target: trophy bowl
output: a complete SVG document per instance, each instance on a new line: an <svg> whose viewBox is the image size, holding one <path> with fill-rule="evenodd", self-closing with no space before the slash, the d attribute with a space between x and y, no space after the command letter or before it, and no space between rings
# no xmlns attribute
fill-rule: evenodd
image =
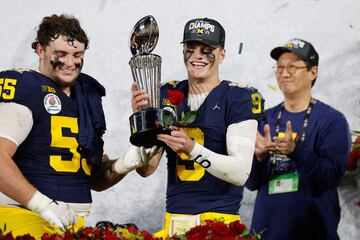
<svg viewBox="0 0 360 240"><path fill-rule="evenodd" d="M163 143L157 140L157 134L162 133L171 133L169 126L175 124L175 118L172 112L160 108L161 65L161 57L151 53L157 43L159 35L159 31L157 23L153 16L149 15L138 21L134 27L130 36L130 50L133 55L129 62L134 82L138 85L139 89L145 89L149 96L149 104L139 111L132 114L129 119L131 132L130 141L133 145L138 146L151 147L155 145L163 145Z"/></svg>

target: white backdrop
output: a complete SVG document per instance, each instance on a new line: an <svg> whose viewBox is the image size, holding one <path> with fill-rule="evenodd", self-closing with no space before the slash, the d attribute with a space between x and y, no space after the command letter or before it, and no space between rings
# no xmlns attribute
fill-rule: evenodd
<svg viewBox="0 0 360 240"><path fill-rule="evenodd" d="M129 146L129 131L128 118L131 113L129 89L132 79L128 63L131 56L128 43L129 34L137 21L147 15L153 15L157 21L160 29L160 39L154 52L163 58L162 81L186 79L186 73L182 60L182 48L181 43L183 26L190 18L207 17L216 19L225 27L227 56L221 67L221 78L252 85L258 88L266 100L266 107L270 107L281 101L282 97L278 90L272 90L268 85L276 85L271 68L274 62L269 55L270 50L294 37L302 38L313 43L320 56L320 74L314 87L313 92L315 97L335 107L345 114L352 129L360 130L360 82L360 0L304 0L300 1L282 0L265 1L257 0L199 0L195 1L181 0L164 1L158 0L64 0L60 1L38 0L1 0L0 43L0 69L14 68L18 67L35 68L38 61L30 46L35 36L35 28L45 15L66 13L79 18L90 39L90 48L86 54L84 71L96 78L107 88L107 95L104 102L108 130L105 135L105 150L111 158L119 157ZM93 194L94 201L92 215L87 221L91 226L100 220L109 220L119 223L134 222L141 228L154 231L160 228L165 203L166 173L165 160L154 175L144 179L134 173L129 174L122 182L107 191ZM360 208L353 203L360 200L359 177L357 172L348 184L341 188L342 218L339 230L342 239L360 239ZM252 210L255 193L246 191L241 212L242 217L246 224L250 224ZM240 42L244 47L239 55Z"/></svg>

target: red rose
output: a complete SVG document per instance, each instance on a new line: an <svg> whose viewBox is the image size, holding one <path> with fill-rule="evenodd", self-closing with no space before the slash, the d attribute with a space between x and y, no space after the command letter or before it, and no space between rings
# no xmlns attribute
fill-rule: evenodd
<svg viewBox="0 0 360 240"><path fill-rule="evenodd" d="M64 240L73 240L74 238L73 234L69 231L67 230L64 235Z"/></svg>
<svg viewBox="0 0 360 240"><path fill-rule="evenodd" d="M45 233L41 236L41 240L49 240L50 239L50 235L47 233Z"/></svg>
<svg viewBox="0 0 360 240"><path fill-rule="evenodd" d="M142 230L141 232L144 237L144 240L153 240L153 238L152 234L145 230Z"/></svg>
<svg viewBox="0 0 360 240"><path fill-rule="evenodd" d="M20 239L18 235L16 238L16 239L25 240L35 240L35 238L29 234L25 234L25 235L20 236Z"/></svg>
<svg viewBox="0 0 360 240"><path fill-rule="evenodd" d="M64 239L61 235L57 234L52 234L50 237L51 240L63 240Z"/></svg>
<svg viewBox="0 0 360 240"><path fill-rule="evenodd" d="M13 237L12 232L10 232L3 236L0 233L0 239L3 240L35 240L35 238L29 234L22 235L20 236L16 236L16 238Z"/></svg>
<svg viewBox="0 0 360 240"><path fill-rule="evenodd" d="M189 238L187 239L192 240L204 240L205 239L203 235L200 233L196 233L187 237Z"/></svg>
<svg viewBox="0 0 360 240"><path fill-rule="evenodd" d="M222 236L226 236L230 234L230 229L224 224L226 223L220 222L215 222L211 224L211 230L217 235Z"/></svg>
<svg viewBox="0 0 360 240"><path fill-rule="evenodd" d="M79 231L80 235L84 236L88 236L89 235L93 232L93 228L91 227L87 227L83 228L83 229Z"/></svg>
<svg viewBox="0 0 360 240"><path fill-rule="evenodd" d="M104 235L104 240L118 240L121 239L116 236L112 234L108 234Z"/></svg>
<svg viewBox="0 0 360 240"><path fill-rule="evenodd" d="M233 237L235 236L215 236L210 239L212 240L236 240L234 239L239 240L239 238L237 238Z"/></svg>
<svg viewBox="0 0 360 240"><path fill-rule="evenodd" d="M235 234L241 234L246 228L246 226L245 225L240 223L240 221L233 221L235 222L231 222L229 225L230 231Z"/></svg>
<svg viewBox="0 0 360 240"><path fill-rule="evenodd" d="M186 234L187 235L192 236L190 235L201 234L202 236L206 236L206 235L208 231L208 229L206 225L202 225L204 226L196 226L190 229Z"/></svg>
<svg viewBox="0 0 360 240"><path fill-rule="evenodd" d="M136 226L132 225L131 224L128 228L128 231L133 234L137 234L139 230L138 229Z"/></svg>
<svg viewBox="0 0 360 240"><path fill-rule="evenodd" d="M208 226L210 226L213 222L214 224L214 221L209 219L205 219L207 220L203 220L205 221L205 225Z"/></svg>
<svg viewBox="0 0 360 240"><path fill-rule="evenodd" d="M95 238L100 238L102 233L100 229L96 229L95 228L94 233Z"/></svg>
<svg viewBox="0 0 360 240"><path fill-rule="evenodd" d="M168 94L168 98L171 104L176 106L180 105L184 98L184 94L181 92L177 90L168 90L167 93Z"/></svg>

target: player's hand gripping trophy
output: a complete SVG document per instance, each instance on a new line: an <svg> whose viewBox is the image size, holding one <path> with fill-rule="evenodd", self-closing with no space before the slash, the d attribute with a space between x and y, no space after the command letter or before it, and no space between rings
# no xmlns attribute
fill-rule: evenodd
<svg viewBox="0 0 360 240"><path fill-rule="evenodd" d="M161 65L161 57L151 53L157 43L159 35L159 29L154 17L149 15L143 18L137 22L132 31L130 38L130 49L133 56L129 62L131 68L133 79L137 84L140 89L145 89L149 96L149 105L130 116L130 128L131 132L130 141L133 145L139 146L150 147L163 144L157 140L156 135L159 133L170 132L169 127L175 120L173 114L166 110L160 108Z"/></svg>

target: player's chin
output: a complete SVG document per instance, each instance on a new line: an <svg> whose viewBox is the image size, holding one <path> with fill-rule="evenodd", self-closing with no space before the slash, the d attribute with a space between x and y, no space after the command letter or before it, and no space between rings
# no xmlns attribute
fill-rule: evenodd
<svg viewBox="0 0 360 240"><path fill-rule="evenodd" d="M72 76L68 75L59 77L59 82L63 84L61 85L71 85L75 84L76 81L79 75L80 74L75 74L77 75L70 75Z"/></svg>
<svg viewBox="0 0 360 240"><path fill-rule="evenodd" d="M286 86L281 86L280 89L284 94L290 94L294 92L294 89L292 87Z"/></svg>
<svg viewBox="0 0 360 240"><path fill-rule="evenodd" d="M193 73L189 74L190 78L193 79L199 80L206 79L207 74L203 72L191 72Z"/></svg>

